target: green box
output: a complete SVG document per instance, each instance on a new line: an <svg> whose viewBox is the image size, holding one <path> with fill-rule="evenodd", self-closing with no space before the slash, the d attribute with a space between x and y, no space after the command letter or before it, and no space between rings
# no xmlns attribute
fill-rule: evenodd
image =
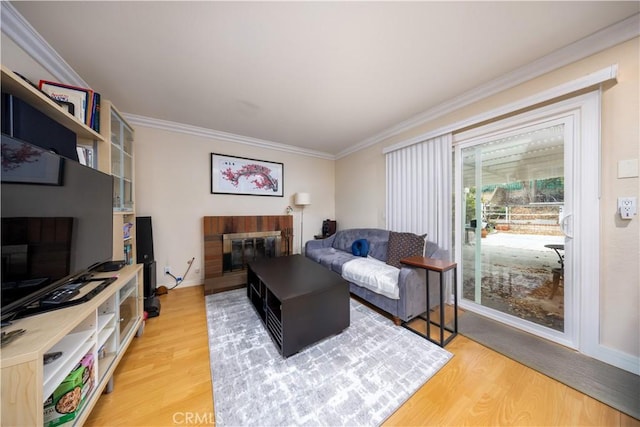
<svg viewBox="0 0 640 427"><path fill-rule="evenodd" d="M63 424L74 419L81 408L84 401L83 385L83 377L86 367L79 364L74 369L56 389L53 393L44 403L44 426L53 427Z"/></svg>

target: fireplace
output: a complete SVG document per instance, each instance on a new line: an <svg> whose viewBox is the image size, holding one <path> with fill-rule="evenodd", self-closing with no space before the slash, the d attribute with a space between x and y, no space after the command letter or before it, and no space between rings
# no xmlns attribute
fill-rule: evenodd
<svg viewBox="0 0 640 427"><path fill-rule="evenodd" d="M271 216L204 216L203 221L204 259L204 295L245 287L247 274L246 265L253 260L278 256L285 256L291 253L293 234L293 217L289 215L275 215Z"/></svg>
<svg viewBox="0 0 640 427"><path fill-rule="evenodd" d="M266 232L230 233L222 235L223 245L223 273L239 270L244 270L248 262L261 259L280 256L281 238L281 231L269 231Z"/></svg>

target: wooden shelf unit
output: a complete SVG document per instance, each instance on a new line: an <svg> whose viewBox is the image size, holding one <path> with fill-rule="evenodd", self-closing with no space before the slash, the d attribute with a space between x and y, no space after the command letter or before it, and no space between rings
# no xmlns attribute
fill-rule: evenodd
<svg viewBox="0 0 640 427"><path fill-rule="evenodd" d="M128 260L131 264L135 264L136 245L135 234L134 183L134 130L124 119L122 115L109 100L103 99L101 103L100 118L100 127L105 143L98 145L98 168L114 176L114 192L113 197L114 219L114 235L113 260ZM128 223L132 224L130 237L125 238L123 234L123 226ZM129 254L125 256L125 246L129 246Z"/></svg>
<svg viewBox="0 0 640 427"><path fill-rule="evenodd" d="M122 212L114 211L113 222L113 260L125 260L130 265L136 263L136 234L135 223L136 225L135 213L131 212ZM131 227L129 237L124 237L124 227L126 223L131 224ZM128 255L125 247L129 246Z"/></svg>
<svg viewBox="0 0 640 427"><path fill-rule="evenodd" d="M46 95L2 64L1 69L1 91L13 95L75 133L77 145L92 147L97 155L96 169L127 182L126 204L114 204L113 225L113 260L125 259L125 246L130 245L130 264L118 272L119 279L91 300L79 305L19 320L5 330L26 329L26 333L14 342L2 348L0 362L2 374L2 408L0 425L43 425L43 402L76 364L90 350L97 356L98 349L105 345L104 358L95 357L98 373L95 386L79 415L71 424L82 424L110 379L115 368L134 335L133 331L142 326L143 300L142 267L135 264L135 214L133 207L133 131L110 101L101 99L101 134L95 131L72 115ZM60 347L76 349L67 357L62 357L43 368L42 355ZM129 289L126 305L121 305L116 291L128 285L133 287L131 280L135 280L135 291ZM127 311L126 335L120 322L120 311ZM132 223L130 238L124 238L124 223ZM117 171L113 170L118 154L122 167ZM115 133L118 128L124 130L116 137ZM119 143L121 152L115 148Z"/></svg>
<svg viewBox="0 0 640 427"><path fill-rule="evenodd" d="M115 177L113 185L118 185L118 194L122 193L123 197L116 203L114 193L114 209L113 234L114 238L113 255L114 260L125 259L125 244L130 246L131 264L135 264L136 243L135 238L135 230L131 229L131 238L125 239L123 235L123 224L128 223L135 224L135 213L133 207L134 198L133 191L133 160L133 128L123 119L121 114L110 101L105 99L101 99L100 125L101 133L96 132L88 126L80 121L52 100L48 96L32 86L19 76L2 64L2 76L1 80L2 92L14 95L55 121L77 134L77 144L90 147L94 147L97 152L97 169ZM120 164L119 170L113 170Z"/></svg>
<svg viewBox="0 0 640 427"><path fill-rule="evenodd" d="M8 93L14 95L52 119L76 133L78 138L94 141L105 141L104 137L77 119L39 90L32 86L23 79L3 65L1 78L2 84L2 92Z"/></svg>
<svg viewBox="0 0 640 427"><path fill-rule="evenodd" d="M142 332L143 294L142 265L125 266L118 274L118 279L93 298L82 304L29 317L15 321L7 330L25 329L25 334L3 347L0 360L2 401L1 425L43 425L43 403L59 384L87 352L94 352L96 378L94 387L73 423L80 426L86 419L111 378L116 367L135 335ZM130 297L135 299L135 312L132 316L128 305L127 310L128 317L124 331L119 327L122 306ZM44 354L52 351L63 351L63 356L46 366L42 363ZM105 357L99 358L98 351L103 344L106 348ZM111 277L110 273L100 273L98 277Z"/></svg>

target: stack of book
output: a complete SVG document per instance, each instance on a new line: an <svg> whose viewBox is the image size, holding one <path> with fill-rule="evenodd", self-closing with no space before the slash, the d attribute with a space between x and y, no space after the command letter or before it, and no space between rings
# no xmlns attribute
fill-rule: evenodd
<svg viewBox="0 0 640 427"><path fill-rule="evenodd" d="M68 112L82 122L97 132L100 132L100 102L101 98L100 94L90 89L53 82L44 80L40 80L39 85L40 90L47 94L51 98L67 109Z"/></svg>

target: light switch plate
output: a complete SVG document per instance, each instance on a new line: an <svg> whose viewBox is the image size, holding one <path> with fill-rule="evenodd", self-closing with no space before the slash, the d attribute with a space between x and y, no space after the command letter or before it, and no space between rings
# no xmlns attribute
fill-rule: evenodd
<svg viewBox="0 0 640 427"><path fill-rule="evenodd" d="M639 172L638 169L638 159L628 159L626 160L622 160L618 161L618 178L627 178L638 177Z"/></svg>

